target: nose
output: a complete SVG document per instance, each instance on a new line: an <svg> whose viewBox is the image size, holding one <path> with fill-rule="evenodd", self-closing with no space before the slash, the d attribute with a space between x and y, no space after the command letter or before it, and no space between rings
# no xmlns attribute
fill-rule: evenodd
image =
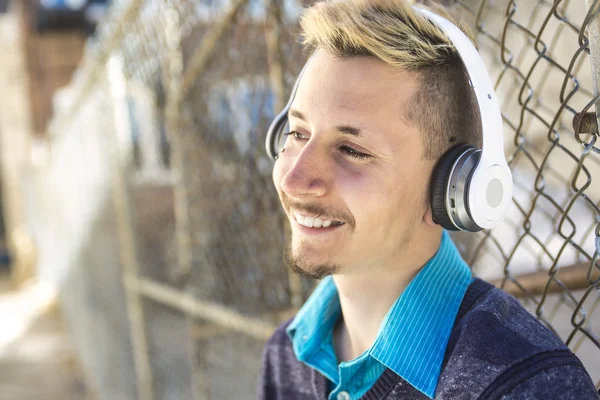
<svg viewBox="0 0 600 400"><path fill-rule="evenodd" d="M333 166L328 166L327 160L327 156L324 150L319 148L314 143L308 142L295 157L291 153L288 170L284 170L281 182L281 189L289 196L293 198L310 197L319 197L326 194L332 181L331 176Z"/></svg>

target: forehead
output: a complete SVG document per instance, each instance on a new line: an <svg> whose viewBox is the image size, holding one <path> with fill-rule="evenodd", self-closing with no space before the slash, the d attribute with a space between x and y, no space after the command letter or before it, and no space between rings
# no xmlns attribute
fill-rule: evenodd
<svg viewBox="0 0 600 400"><path fill-rule="evenodd" d="M300 83L292 108L297 109L307 114L309 120L317 120L325 115L328 120L341 118L346 119L361 120L365 123L370 123L370 120L390 123L402 119L404 108L413 95L418 89L418 78L416 74L395 69L381 61L371 57L358 57L343 59L336 58L322 50L317 52L312 56Z"/></svg>

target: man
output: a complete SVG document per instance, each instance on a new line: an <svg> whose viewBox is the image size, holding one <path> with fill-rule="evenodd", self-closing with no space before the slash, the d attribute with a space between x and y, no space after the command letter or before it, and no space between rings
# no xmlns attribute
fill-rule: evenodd
<svg viewBox="0 0 600 400"><path fill-rule="evenodd" d="M466 143L481 146L480 122L476 102L459 55L443 33L401 0L341 0L317 3L304 12L301 22L306 47L313 51L288 113L290 132L274 166L273 180L292 229L291 245L286 258L289 268L307 277L323 279L294 319L279 327L265 347L258 397L262 399L308 399L501 398L597 398L596 391L583 366L561 341L529 315L513 298L473 277L445 231L434 220L429 199L430 181L435 163L449 148Z"/></svg>

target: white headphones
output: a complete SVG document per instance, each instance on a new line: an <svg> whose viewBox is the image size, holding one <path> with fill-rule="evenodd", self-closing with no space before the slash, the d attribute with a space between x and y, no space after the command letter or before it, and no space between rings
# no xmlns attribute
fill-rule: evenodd
<svg viewBox="0 0 600 400"><path fill-rule="evenodd" d="M430 11L414 7L414 9L426 17L443 31L456 48L467 72L476 97L481 117L483 137L482 150L468 144L455 146L449 150L441 157L432 174L431 191L431 204L434 220L447 230L458 230L474 232L495 227L501 221L507 210L512 198L513 187L512 176L504 155L502 120L499 104L491 81L482 59L470 40L460 29L446 19ZM286 107L271 123L266 138L266 150L271 159L276 160L283 131L288 121L288 113L297 91L301 77L306 69L307 62L297 79Z"/></svg>

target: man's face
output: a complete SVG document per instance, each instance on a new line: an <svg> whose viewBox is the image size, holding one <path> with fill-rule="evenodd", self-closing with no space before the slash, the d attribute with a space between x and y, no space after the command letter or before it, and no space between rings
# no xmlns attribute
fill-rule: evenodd
<svg viewBox="0 0 600 400"><path fill-rule="evenodd" d="M417 237L424 223L423 218L428 207L428 186L433 163L423 159L422 133L403 118L405 105L418 88L416 74L400 73L376 59L364 57L341 60L319 50L312 58L302 78L289 114L290 133L275 165L273 175L274 183L291 224L292 236L288 257L293 267L306 275L318 278L331 273L350 274L393 265Z"/></svg>

